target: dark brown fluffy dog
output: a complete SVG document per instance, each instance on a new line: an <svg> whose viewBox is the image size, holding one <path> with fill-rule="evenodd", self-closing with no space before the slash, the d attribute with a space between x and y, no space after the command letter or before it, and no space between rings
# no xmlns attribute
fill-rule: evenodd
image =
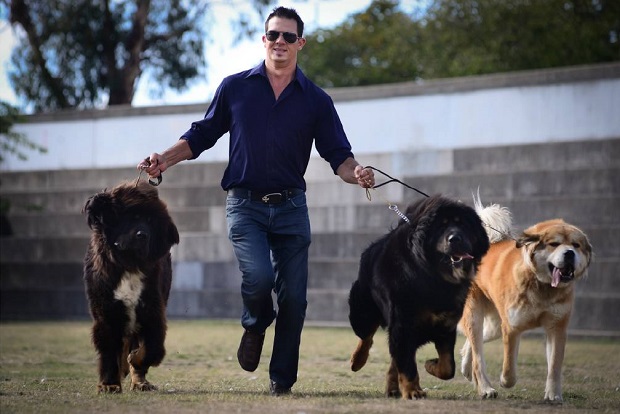
<svg viewBox="0 0 620 414"><path fill-rule="evenodd" d="M360 370L366 363L375 333L380 326L387 328L391 361L387 375L386 396L400 396L405 399L422 398L427 394L420 387L416 361L416 350L426 343L433 342L438 353L438 358L426 361L425 370L439 379L451 379L455 373L454 350L457 324L462 314L467 294L481 259L489 247L489 241L480 219L473 208L441 196L435 196L419 201L408 208L406 214L409 222L401 221L396 228L369 246L362 254L358 279L352 286L349 299L350 310L349 317L352 328L360 340L351 358L352 371Z"/></svg>
<svg viewBox="0 0 620 414"><path fill-rule="evenodd" d="M84 264L84 279L92 320L92 340L98 354L98 367L99 375L98 392L118 393L122 391L121 381L131 371L131 389L146 391L157 389L145 379L149 367L159 365L165 356L166 309L171 283L172 270L170 248L179 242L179 234L163 202L159 199L157 189L143 181L138 183L128 182L94 195L87 200L84 209L92 234Z"/></svg>

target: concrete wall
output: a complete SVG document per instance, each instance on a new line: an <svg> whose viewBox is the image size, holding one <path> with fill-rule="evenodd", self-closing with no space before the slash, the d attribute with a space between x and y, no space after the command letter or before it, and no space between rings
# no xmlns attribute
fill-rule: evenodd
<svg viewBox="0 0 620 414"><path fill-rule="evenodd" d="M328 89L334 100L356 155L393 152L464 148L481 146L612 138L620 135L620 63L501 74L412 83L404 83L355 88ZM62 112L29 116L24 124L18 125L15 130L26 134L28 138L49 149L47 154L30 153L26 162L9 155L0 169L7 171L103 168L132 166L153 151L160 151L170 146L194 121L202 118L207 108L206 104L143 108L117 107L103 110ZM202 154L197 162L222 161L228 159L227 136L223 136L215 147Z"/></svg>
<svg viewBox="0 0 620 414"><path fill-rule="evenodd" d="M457 79L417 85L405 84L331 91L352 139L351 128L369 141L352 142L358 148L372 144L376 151L356 151L362 164L375 166L425 192L442 194L468 202L479 187L484 201L503 204L512 210L519 230L543 218L562 217L585 230L594 245L595 256L588 279L578 284L575 310L570 327L572 333L620 336L620 285L615 273L620 265L620 189L619 64ZM0 197L12 204L7 218L14 235L0 238L0 319L63 319L88 317L82 280L82 260L90 233L80 212L87 197L124 179L136 179L136 160L170 144L170 137L183 130L204 108L189 106L158 108L125 108L32 116L20 129L49 143L50 153L21 163L12 160L1 173ZM238 318L240 313L239 272L225 231L224 194L218 184L226 164L217 150L208 152L199 160L181 164L167 172L159 194L167 202L181 234L181 243L173 249L174 280L168 312L171 318ZM370 202L360 188L340 182L323 160L313 157L306 173L313 241L311 245L308 320L347 324L347 294L356 275L360 252L372 240L385 232L397 218L385 202L397 203L401 207L421 196L397 184L376 189Z"/></svg>

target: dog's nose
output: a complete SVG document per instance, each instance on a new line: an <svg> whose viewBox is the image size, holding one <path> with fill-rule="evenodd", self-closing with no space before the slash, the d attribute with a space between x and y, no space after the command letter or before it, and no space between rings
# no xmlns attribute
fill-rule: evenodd
<svg viewBox="0 0 620 414"><path fill-rule="evenodd" d="M460 235L456 234L453 234L448 237L448 242L452 244L462 242L462 238Z"/></svg>
<svg viewBox="0 0 620 414"><path fill-rule="evenodd" d="M567 262L572 263L574 260L575 256L575 252L572 250L567 250L564 254L564 260Z"/></svg>

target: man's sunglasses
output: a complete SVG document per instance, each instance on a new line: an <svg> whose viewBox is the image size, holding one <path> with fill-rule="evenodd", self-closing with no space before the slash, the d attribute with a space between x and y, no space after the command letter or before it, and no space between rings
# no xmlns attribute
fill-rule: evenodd
<svg viewBox="0 0 620 414"><path fill-rule="evenodd" d="M288 32L281 32L270 30L265 33L265 35L268 41L275 41L279 38L281 33L286 42L292 44L296 42L299 38L296 33Z"/></svg>

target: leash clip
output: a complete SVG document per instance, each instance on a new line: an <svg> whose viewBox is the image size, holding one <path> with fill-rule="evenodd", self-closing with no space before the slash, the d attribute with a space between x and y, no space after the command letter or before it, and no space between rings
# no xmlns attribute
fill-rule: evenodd
<svg viewBox="0 0 620 414"><path fill-rule="evenodd" d="M405 222L410 223L410 221L407 216L398 209L397 205L393 204L389 204L388 207L388 208L396 213L399 217L405 221Z"/></svg>

